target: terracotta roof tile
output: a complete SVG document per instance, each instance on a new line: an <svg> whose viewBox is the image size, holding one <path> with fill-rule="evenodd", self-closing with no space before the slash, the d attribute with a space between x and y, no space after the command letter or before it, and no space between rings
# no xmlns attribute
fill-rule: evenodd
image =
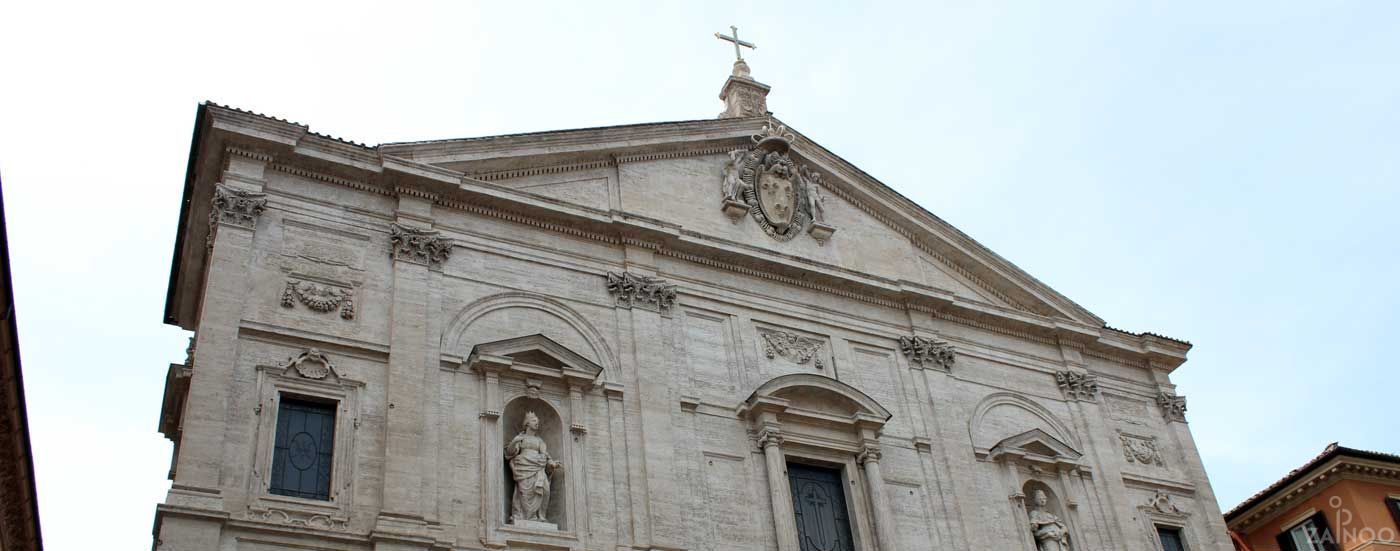
<svg viewBox="0 0 1400 551"><path fill-rule="evenodd" d="M1275 492L1305 476L1314 469L1335 457L1343 455L1353 457L1391 462L1400 464L1400 455L1344 447L1333 441L1321 453L1303 465L1291 471L1282 478L1260 491L1251 496L1227 512L1224 516L1227 521L1260 503Z"/></svg>

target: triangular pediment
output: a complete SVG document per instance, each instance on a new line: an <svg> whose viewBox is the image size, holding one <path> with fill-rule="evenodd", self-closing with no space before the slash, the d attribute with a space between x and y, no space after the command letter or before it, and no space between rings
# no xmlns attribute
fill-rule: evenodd
<svg viewBox="0 0 1400 551"><path fill-rule="evenodd" d="M564 377L591 380L597 379L602 372L602 367L570 349L543 335L537 334L475 345L466 361L469 366L486 365L500 366L525 373L548 374L557 373Z"/></svg>
<svg viewBox="0 0 1400 551"><path fill-rule="evenodd" d="M384 153L448 169L491 184L596 211L624 211L679 226L682 230L820 262L894 281L910 281L969 301L1102 327L1102 320L1043 284L935 216L816 143L783 125L791 135L791 157L805 170L821 173L826 220L837 231L827 244L804 235L783 242L764 235L746 215L732 222L721 213L721 190L729 151L755 146L754 135L777 120L752 118L672 122L510 135L469 139L389 144L379 147Z"/></svg>
<svg viewBox="0 0 1400 551"><path fill-rule="evenodd" d="M1004 439L991 448L988 454L988 458L995 459L1006 456L1011 456L1035 458L1043 460L1068 461L1076 461L1083 455L1073 448L1040 429L1032 429L1023 433Z"/></svg>

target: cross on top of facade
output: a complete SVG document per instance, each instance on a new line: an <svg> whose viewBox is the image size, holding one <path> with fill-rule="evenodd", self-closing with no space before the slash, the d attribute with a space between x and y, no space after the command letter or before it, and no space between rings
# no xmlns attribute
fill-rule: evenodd
<svg viewBox="0 0 1400 551"><path fill-rule="evenodd" d="M731 26L732 36L719 33L715 33L716 38L727 41L732 42L734 45L736 56L736 60L741 61L743 60L740 47L747 47L751 49L756 49L756 45L752 43L740 40L738 31L736 26Z"/></svg>

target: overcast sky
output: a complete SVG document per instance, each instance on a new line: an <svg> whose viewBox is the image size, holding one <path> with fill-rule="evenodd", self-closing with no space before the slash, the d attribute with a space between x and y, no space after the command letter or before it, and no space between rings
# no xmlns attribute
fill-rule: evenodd
<svg viewBox="0 0 1400 551"><path fill-rule="evenodd" d="M712 35L734 23L760 49L747 55L755 78L773 87L768 106L779 117L1121 329L1162 333L1194 342L1189 361L1173 377L1189 400L1189 420L1222 507L1226 510L1335 442L1398 453L1394 335L1400 322L1400 61L1400 2L921 2L875 8L797 3L611 4L576 2L508 10L521 4L237 2L223 5L0 1L0 155L42 518L49 550L148 548L154 508L166 491L170 444L155 430L167 364L183 360L187 333L160 323L196 103L210 100L309 124L314 131L374 143L713 117L734 53Z"/></svg>

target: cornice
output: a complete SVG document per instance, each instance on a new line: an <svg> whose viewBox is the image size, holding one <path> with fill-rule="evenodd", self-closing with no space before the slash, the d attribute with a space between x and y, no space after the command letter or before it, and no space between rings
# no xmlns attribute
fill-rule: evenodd
<svg viewBox="0 0 1400 551"><path fill-rule="evenodd" d="M605 145L619 143L615 133L621 129L628 129L628 135L624 148L643 147L685 141L738 138L746 138L764 123L763 118L739 118L735 119L711 119L622 125L579 129L550 131L434 141L389 143L379 146L380 151L426 163L454 163L506 157L522 157L592 150Z"/></svg>
<svg viewBox="0 0 1400 551"><path fill-rule="evenodd" d="M601 163L580 163L469 175L423 162L414 144L389 144L377 150L309 132L302 126L218 107L213 125L224 132L215 139L241 151L255 151L275 170L375 194L392 196L408 188L441 206L611 244L630 239L656 244L658 253L725 270L797 286L889 308L916 310L948 321L1054 346L1057 332L1069 325L1078 334L1095 336L1089 340L1109 358L1115 353L1148 356L1148 337L1126 338L1114 330L941 294L932 288L852 274L846 269L717 240L661 222L620 213L609 213L511 189L490 182L536 170L548 173L620 163L713 154L729 149L725 146L709 146L654 153L615 156ZM650 139L727 140L743 134L763 123L763 119L734 119L722 122L704 121L642 125ZM912 241L917 247L974 284L1008 302L1025 308L971 271L961 267L881 210L862 201L843 187L835 192ZM881 184L863 192L878 192L883 209L909 201ZM574 133L568 139L577 144L598 142L608 129L593 129ZM1184 351L1166 345L1152 352L1179 363L1184 360ZM745 257L745 266L709 257L705 251L727 252ZM874 180L813 143L809 150L818 151L864 179ZM322 161L312 170L295 166L288 154ZM473 142L473 150L484 151L506 147L494 142L488 147ZM945 226L943 222L910 203L920 216ZM938 236L945 234L920 222L916 225ZM413 154L415 158L384 154L379 151ZM326 171L351 172L357 177L343 177ZM781 267L780 274L769 271L766 266ZM696 127L709 130L697 138ZM315 147L303 146L306 139L317 143ZM365 166L371 158L379 165ZM1154 342L1172 344L1154 337Z"/></svg>
<svg viewBox="0 0 1400 551"><path fill-rule="evenodd" d="M841 167L844 177L836 180L845 182L860 181L866 184L857 191L877 204L895 213L906 222L900 225L882 219L888 225L899 227L913 226L936 236L962 254L972 258L982 258L992 262L986 266L1001 277L1018 283L1037 299L1075 317L1080 317L1101 325L1103 320L980 244L953 226L834 153L789 126L798 139L793 148L806 160L819 161Z"/></svg>
<svg viewBox="0 0 1400 551"><path fill-rule="evenodd" d="M1230 528L1238 532L1246 532L1287 512L1296 504L1311 497L1344 479L1354 479L1400 485L1400 464L1340 455L1313 469L1305 476L1273 492L1269 497L1238 513L1234 513L1227 523Z"/></svg>

